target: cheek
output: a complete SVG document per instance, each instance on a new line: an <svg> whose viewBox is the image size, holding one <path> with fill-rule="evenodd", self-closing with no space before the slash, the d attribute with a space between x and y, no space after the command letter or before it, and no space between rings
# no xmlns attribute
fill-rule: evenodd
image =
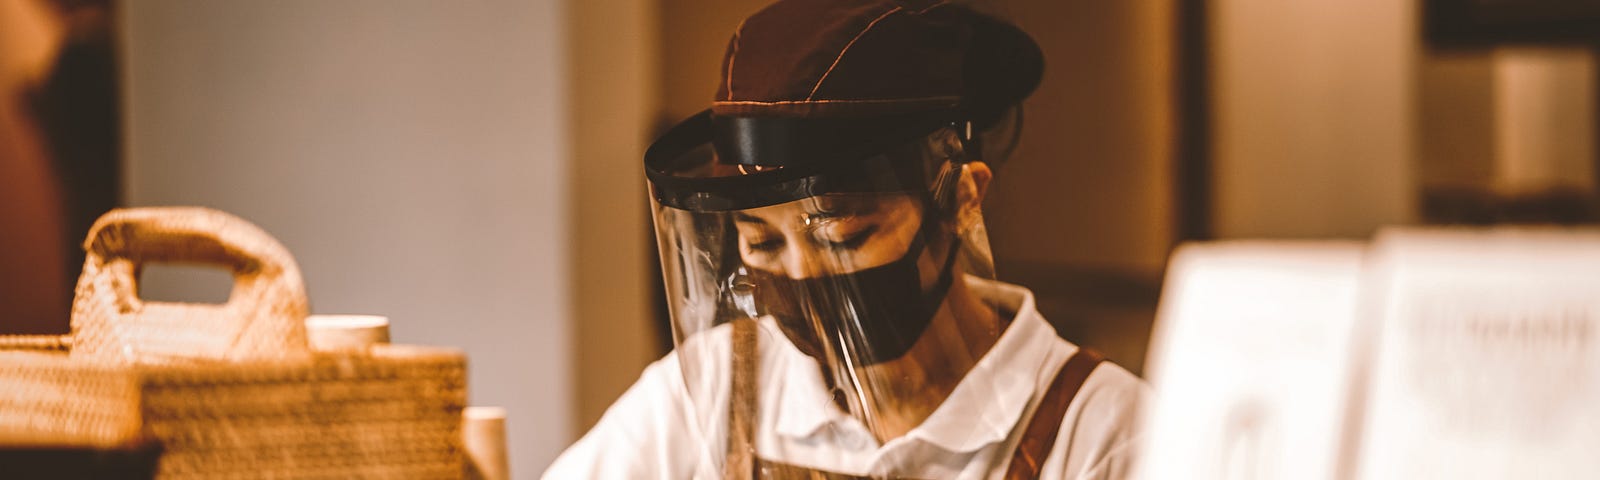
<svg viewBox="0 0 1600 480"><path fill-rule="evenodd" d="M921 217L920 212L914 209L906 209L896 216L892 223L890 230L894 239L891 253L897 258L904 255L921 232Z"/></svg>
<svg viewBox="0 0 1600 480"><path fill-rule="evenodd" d="M871 242L856 255L857 259L863 268L882 265L893 262L903 256L909 243L906 239L894 234L883 234L880 241Z"/></svg>

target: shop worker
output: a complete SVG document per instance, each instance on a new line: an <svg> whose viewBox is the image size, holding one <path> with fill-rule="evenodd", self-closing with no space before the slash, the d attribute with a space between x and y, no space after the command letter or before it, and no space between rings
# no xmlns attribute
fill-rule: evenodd
<svg viewBox="0 0 1600 480"><path fill-rule="evenodd" d="M1043 68L1038 45L1014 26L951 3L880 0L781 0L748 18L732 37L722 62L721 83L710 109L675 126L653 145L644 157L677 349L650 367L589 432L552 464L546 479L751 478L1093 479L1126 477L1135 453L1135 408L1147 388L1129 372L1061 339L1040 314L1028 289L996 282L980 207L993 174L988 160L1008 153L1020 103L1037 85Z"/></svg>

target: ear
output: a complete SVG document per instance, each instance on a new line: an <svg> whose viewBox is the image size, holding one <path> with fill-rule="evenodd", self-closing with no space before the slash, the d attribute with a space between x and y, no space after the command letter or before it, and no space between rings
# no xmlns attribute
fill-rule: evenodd
<svg viewBox="0 0 1600 480"><path fill-rule="evenodd" d="M957 186L956 199L956 218L958 231L964 231L975 222L981 218L981 204L986 195L993 173L984 161L972 161L965 164Z"/></svg>

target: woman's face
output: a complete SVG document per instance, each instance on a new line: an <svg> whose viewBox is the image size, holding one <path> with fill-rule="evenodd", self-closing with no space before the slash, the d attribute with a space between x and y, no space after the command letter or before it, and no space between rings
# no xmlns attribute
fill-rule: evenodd
<svg viewBox="0 0 1600 480"><path fill-rule="evenodd" d="M911 195L894 193L873 193L869 194L830 194L735 213L740 257L747 266L798 279L847 273L887 264L903 257L920 229L923 215L920 204Z"/></svg>

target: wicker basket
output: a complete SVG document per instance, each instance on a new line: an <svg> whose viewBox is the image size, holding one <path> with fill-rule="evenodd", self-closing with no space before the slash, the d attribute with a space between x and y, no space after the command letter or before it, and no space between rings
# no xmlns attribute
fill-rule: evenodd
<svg viewBox="0 0 1600 480"><path fill-rule="evenodd" d="M296 264L281 245L250 223L218 211L196 208L150 208L112 211L94 225L85 246L88 253L73 308L72 333L66 337L0 337L0 446L51 446L116 448L156 441L163 450L157 468L159 478L460 478L463 474L461 416L465 403L465 357L456 350L384 344L359 352L314 353L306 345L307 300ZM234 271L235 286L227 304L197 305L140 301L135 293L139 267L147 262L183 262L222 265Z"/></svg>

